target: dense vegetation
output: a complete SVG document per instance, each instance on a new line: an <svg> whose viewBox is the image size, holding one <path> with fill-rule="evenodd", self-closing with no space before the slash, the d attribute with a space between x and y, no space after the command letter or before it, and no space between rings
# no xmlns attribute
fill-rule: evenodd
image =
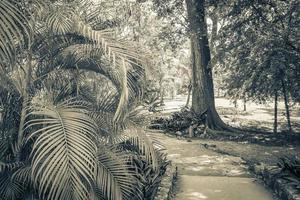
<svg viewBox="0 0 300 200"><path fill-rule="evenodd" d="M0 199L153 199L162 175L168 163L164 154L160 150L164 148L158 141L147 136L144 129L148 118L144 114L145 107L151 112L159 111L158 107L164 104L164 96L174 97L178 94L188 94L186 109L183 113L174 115L165 128L174 131L181 131L195 135L208 131L239 133L242 131L224 124L215 107L215 89L221 89L228 98L264 102L274 100L274 132L277 133L278 100L284 99L288 132L293 131L290 115L291 106L299 103L300 71L300 4L298 0L283 1L277 0L246 1L242 0L164 0L123 0L119 1L101 0L1 0L0 6ZM192 105L189 109L190 93ZM182 124L176 124L178 118Z"/></svg>
<svg viewBox="0 0 300 200"><path fill-rule="evenodd" d="M97 15L104 6L87 1L13 1L5 0L0 2L1 27L0 31L1 83L0 92L1 96L0 151L0 199L133 199L152 199L167 163L164 155L159 152L161 146L146 136L142 127L142 119L135 107L141 95L142 87L141 80L145 74L142 65L143 59L134 48L134 44L126 42L111 29L117 21L115 18L111 25L108 18Z"/></svg>

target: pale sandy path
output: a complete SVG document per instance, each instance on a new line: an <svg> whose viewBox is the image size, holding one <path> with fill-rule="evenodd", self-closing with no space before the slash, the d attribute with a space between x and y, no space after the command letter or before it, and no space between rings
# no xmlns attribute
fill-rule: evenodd
<svg viewBox="0 0 300 200"><path fill-rule="evenodd" d="M163 133L151 132L151 134L158 138L165 146L167 150L169 159L172 160L172 163L178 166L179 173L178 190L175 200L201 200L205 199L212 200L272 200L272 194L266 189L255 179L248 172L244 162L241 158L227 155L223 155L207 149L200 144L204 141L198 140L190 142L165 135Z"/></svg>

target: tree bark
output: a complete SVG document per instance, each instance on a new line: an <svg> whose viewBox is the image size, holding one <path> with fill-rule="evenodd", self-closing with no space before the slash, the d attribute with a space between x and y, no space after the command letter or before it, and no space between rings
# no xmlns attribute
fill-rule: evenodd
<svg viewBox="0 0 300 200"><path fill-rule="evenodd" d="M289 132L290 131L292 131L292 129L290 117L289 102L288 95L286 89L286 85L283 78L281 80L283 94L284 96L284 101L286 113L287 124Z"/></svg>
<svg viewBox="0 0 300 200"><path fill-rule="evenodd" d="M190 38L191 46L192 74L193 75L192 82L193 86L192 99L192 110L196 113L200 114L206 112L207 116L206 118L207 122L208 128L218 130L229 130L230 128L222 121L215 108L214 95L213 82L211 64L211 55L209 45L208 37L207 26L205 18L205 0L185 0L186 1L189 23L190 21L190 30L191 34Z"/></svg>
<svg viewBox="0 0 300 200"><path fill-rule="evenodd" d="M214 9L214 15L213 13L211 17L212 23L212 30L210 40L210 44L212 51L212 55L215 56L216 54L216 41L218 34L218 20L219 22L218 18L217 9Z"/></svg>
<svg viewBox="0 0 300 200"><path fill-rule="evenodd" d="M278 92L276 89L275 93L274 104L274 127L273 132L276 133L277 133L278 125L278 116L277 118L278 114Z"/></svg>

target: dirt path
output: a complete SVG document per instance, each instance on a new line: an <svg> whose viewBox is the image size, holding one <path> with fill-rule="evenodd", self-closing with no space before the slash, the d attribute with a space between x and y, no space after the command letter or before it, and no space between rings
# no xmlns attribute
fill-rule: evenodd
<svg viewBox="0 0 300 200"><path fill-rule="evenodd" d="M241 158L217 153L207 149L201 145L201 140L197 140L190 142L184 139L180 140L174 137L170 137L161 133L151 133L161 141L165 146L168 153L168 157L174 164L178 166L179 175L178 191L175 200L200 200L204 199L219 200L272 200L272 194L267 190L258 182L251 175L247 170L245 163Z"/></svg>

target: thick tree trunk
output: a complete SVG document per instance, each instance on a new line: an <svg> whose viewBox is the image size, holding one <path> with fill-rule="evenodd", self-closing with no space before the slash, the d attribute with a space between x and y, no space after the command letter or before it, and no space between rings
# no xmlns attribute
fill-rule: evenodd
<svg viewBox="0 0 300 200"><path fill-rule="evenodd" d="M289 102L288 95L286 90L286 86L284 80L282 79L281 81L283 94L284 96L284 101L286 113L287 124L289 132L290 131L292 131L292 129L290 117Z"/></svg>
<svg viewBox="0 0 300 200"><path fill-rule="evenodd" d="M192 110L199 114L206 112L207 114L207 122L208 128L212 129L221 130L229 130L229 127L222 121L215 108L214 95L213 86L212 71L210 63L211 61L211 56L210 52L208 39L207 26L205 18L205 6L204 8L205 0L186 0L187 9L190 25L191 37L190 35L191 47L192 71L193 75L192 82L193 86L192 99Z"/></svg>
<svg viewBox="0 0 300 200"><path fill-rule="evenodd" d="M278 114L278 92L276 89L275 93L274 104L274 127L273 132L276 133L277 133L278 125L278 116L277 118Z"/></svg>

